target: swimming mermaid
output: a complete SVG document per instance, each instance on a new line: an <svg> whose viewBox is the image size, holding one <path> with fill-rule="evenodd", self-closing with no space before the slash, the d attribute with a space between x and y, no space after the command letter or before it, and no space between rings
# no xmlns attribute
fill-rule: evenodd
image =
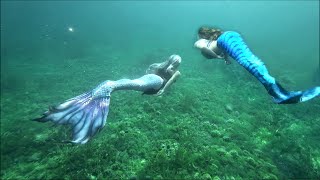
<svg viewBox="0 0 320 180"><path fill-rule="evenodd" d="M205 27L201 27L198 32L199 40L194 43L195 47L199 48L204 56L209 59L224 59L226 63L229 63L228 56L230 56L234 59L262 83L267 91L272 97L275 103L282 104L291 104L295 103L304 102L319 96L320 94L320 86L315 87L304 91L286 91L269 73L266 67L262 61L255 55L251 51L245 43L239 33L232 31L228 31L224 32L219 29L209 28Z"/></svg>
<svg viewBox="0 0 320 180"><path fill-rule="evenodd" d="M35 121L42 122L52 121L56 124L71 124L73 132L73 138L71 142L74 143L84 144L105 126L106 121L109 109L111 93L120 90L130 90L141 91L145 94L161 95L173 84L180 75L178 68L181 62L181 57L177 55L171 55L165 62L152 64L147 70L145 75L137 79L122 79L115 81L108 80L101 83L97 87L90 91L70 99L59 105L54 107L50 107L49 110L44 113L42 117L34 119Z"/></svg>

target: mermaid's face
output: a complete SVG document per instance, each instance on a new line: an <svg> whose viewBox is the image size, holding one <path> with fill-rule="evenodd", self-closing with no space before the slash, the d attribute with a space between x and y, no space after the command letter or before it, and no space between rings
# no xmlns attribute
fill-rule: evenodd
<svg viewBox="0 0 320 180"><path fill-rule="evenodd" d="M163 71L167 72L169 71L170 73L175 71L177 69L181 62L181 57L178 55L171 55L165 62L159 63L155 63L149 66L149 67L146 71L147 74L158 74L159 72L163 72Z"/></svg>
<svg viewBox="0 0 320 180"><path fill-rule="evenodd" d="M169 62L170 66L177 67L180 65L181 61L181 57L178 55L171 55L169 58Z"/></svg>
<svg viewBox="0 0 320 180"><path fill-rule="evenodd" d="M168 71L173 72L178 68L181 62L181 57L178 55L171 55L169 58L169 65L166 70L168 73Z"/></svg>

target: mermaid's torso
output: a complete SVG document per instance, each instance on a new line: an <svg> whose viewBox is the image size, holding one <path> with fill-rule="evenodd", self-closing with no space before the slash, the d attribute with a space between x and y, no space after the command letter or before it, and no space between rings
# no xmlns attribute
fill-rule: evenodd
<svg viewBox="0 0 320 180"><path fill-rule="evenodd" d="M216 54L221 57L224 57L224 54L222 49L218 47L217 46L217 41L215 40L211 41L207 44L208 45L206 46L210 49Z"/></svg>
<svg viewBox="0 0 320 180"><path fill-rule="evenodd" d="M165 70L167 69L161 69L155 74L163 78L164 82L164 84L173 76L168 72Z"/></svg>

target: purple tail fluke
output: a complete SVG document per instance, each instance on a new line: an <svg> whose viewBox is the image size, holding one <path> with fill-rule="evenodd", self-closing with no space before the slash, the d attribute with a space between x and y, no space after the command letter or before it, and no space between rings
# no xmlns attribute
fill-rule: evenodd
<svg viewBox="0 0 320 180"><path fill-rule="evenodd" d="M43 116L33 120L43 122L51 121L57 124L69 124L72 126L73 136L72 143L84 144L105 126L106 121L109 110L110 96L97 98L93 98L91 91L73 98L72 98L57 106L49 108L49 110L43 114Z"/></svg>

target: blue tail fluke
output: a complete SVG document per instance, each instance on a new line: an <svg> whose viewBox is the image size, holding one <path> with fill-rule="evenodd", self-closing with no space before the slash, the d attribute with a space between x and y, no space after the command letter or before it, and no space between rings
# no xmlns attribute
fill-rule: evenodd
<svg viewBox="0 0 320 180"><path fill-rule="evenodd" d="M51 121L57 124L71 124L73 132L73 138L71 142L74 143L84 144L105 126L106 121L109 110L110 96L98 98L93 98L91 90L90 92L86 93L70 99L59 105L54 107L49 108L49 110L43 114L43 116L33 120L43 122Z"/></svg>
<svg viewBox="0 0 320 180"><path fill-rule="evenodd" d="M304 102L309 100L315 97L320 97L320 86L316 87L315 87L302 92L302 95L300 99L300 102Z"/></svg>
<svg viewBox="0 0 320 180"><path fill-rule="evenodd" d="M303 91L287 91L279 84L277 83L272 85L268 92L273 98L274 102L280 104L291 104L308 101L309 100L320 96L320 87L316 87Z"/></svg>

